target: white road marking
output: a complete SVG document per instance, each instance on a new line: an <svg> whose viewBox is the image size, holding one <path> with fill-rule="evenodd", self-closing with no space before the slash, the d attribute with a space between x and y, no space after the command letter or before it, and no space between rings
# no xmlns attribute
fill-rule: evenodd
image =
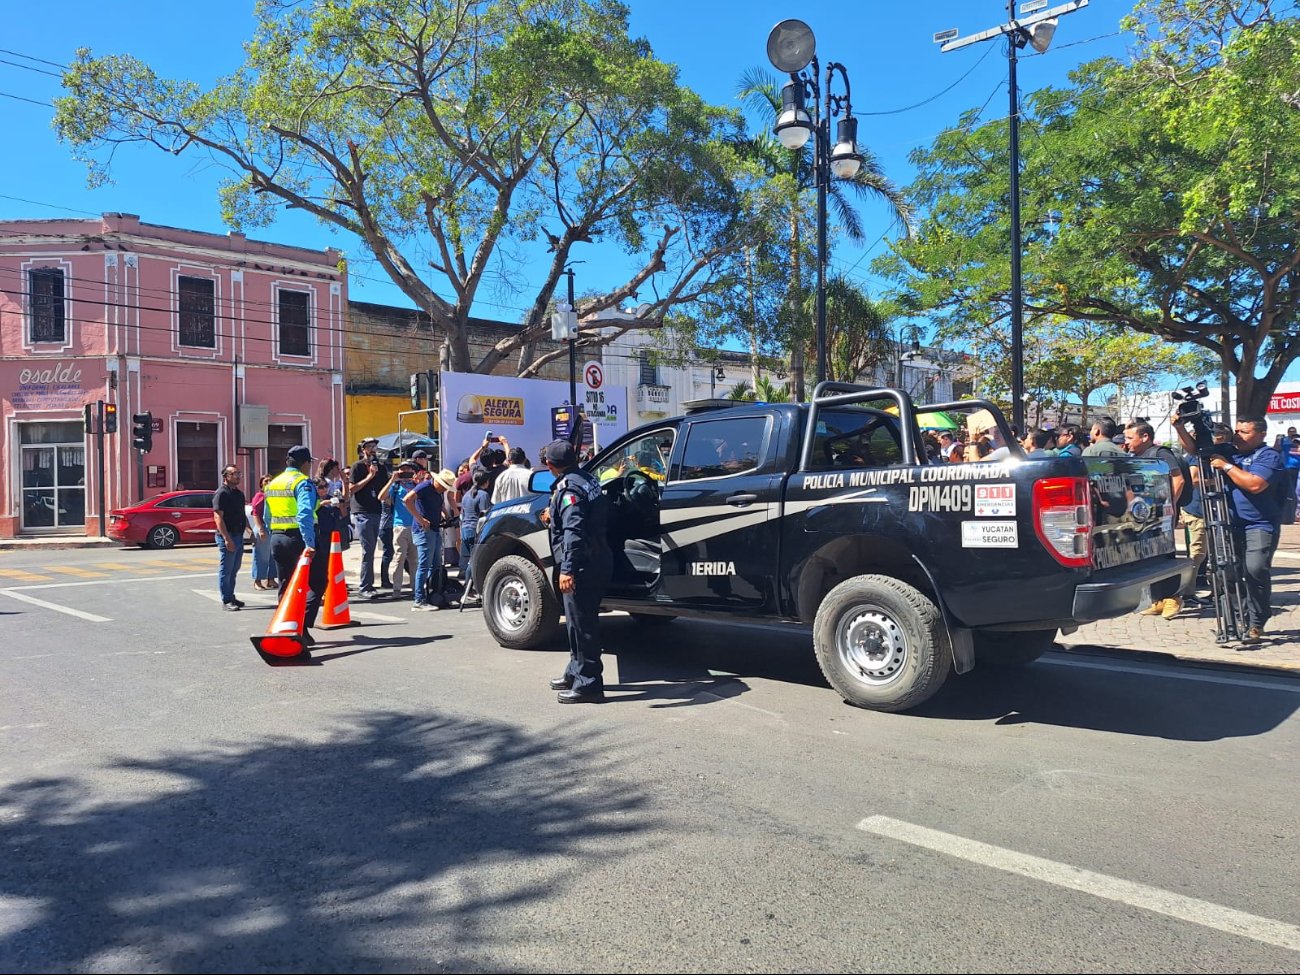
<svg viewBox="0 0 1300 975"><path fill-rule="evenodd" d="M379 622L404 622L406 618L364 611L350 610L350 615L355 619L361 619ZM206 590L192 589L193 593L216 602L220 602L220 594ZM252 605L267 607L276 606L277 602L269 602L264 599L256 598L251 596L245 601Z"/></svg>
<svg viewBox="0 0 1300 975"><path fill-rule="evenodd" d="M1052 653L1041 658L1039 662L1051 665L1084 669L1115 671L1162 678L1169 678L1197 682L1285 691L1291 693L1300 693L1300 680L1236 677L1208 672L1199 672L1183 669L1152 667L1125 664L1120 662L1107 662L1076 659Z"/></svg>
<svg viewBox="0 0 1300 975"><path fill-rule="evenodd" d="M883 816L870 816L856 825L860 830L1010 873L1147 910L1216 930L1291 950L1300 951L1300 926L1262 917L1187 896L972 840Z"/></svg>
<svg viewBox="0 0 1300 975"><path fill-rule="evenodd" d="M214 573L205 572L171 576L152 576L133 578L113 578L100 580L27 585L6 587L3 591L8 592L72 587L105 585L127 583L143 583L159 581L190 579L210 576Z"/></svg>
<svg viewBox="0 0 1300 975"><path fill-rule="evenodd" d="M40 607L69 615L92 622L111 622L110 618L104 617L51 603L10 589L0 589L0 594Z"/></svg>

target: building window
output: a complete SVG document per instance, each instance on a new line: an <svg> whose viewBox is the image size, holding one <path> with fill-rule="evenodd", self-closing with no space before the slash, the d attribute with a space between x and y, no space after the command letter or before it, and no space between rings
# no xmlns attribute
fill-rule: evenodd
<svg viewBox="0 0 1300 975"><path fill-rule="evenodd" d="M952 397L956 400L961 400L973 398L974 394L974 390L973 381L967 380L954 380L952 384Z"/></svg>
<svg viewBox="0 0 1300 975"><path fill-rule="evenodd" d="M639 383L643 385L659 385L658 369L649 352L643 350L639 355Z"/></svg>
<svg viewBox="0 0 1300 975"><path fill-rule="evenodd" d="M63 269L45 267L28 270L28 289L30 297L30 326L32 343L65 343L65 278Z"/></svg>
<svg viewBox="0 0 1300 975"><path fill-rule="evenodd" d="M280 290L278 294L279 306L279 342L280 354L295 356L311 356L310 331L309 292Z"/></svg>
<svg viewBox="0 0 1300 975"><path fill-rule="evenodd" d="M181 346L216 348L214 281L206 278L180 277L178 282L179 316L179 342Z"/></svg>

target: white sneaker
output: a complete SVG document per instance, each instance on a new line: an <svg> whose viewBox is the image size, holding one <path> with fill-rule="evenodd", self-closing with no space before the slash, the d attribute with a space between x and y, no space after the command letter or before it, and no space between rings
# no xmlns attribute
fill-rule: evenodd
<svg viewBox="0 0 1300 975"><path fill-rule="evenodd" d="M425 603L417 603L412 606L412 612L422 612L435 611L437 608Z"/></svg>

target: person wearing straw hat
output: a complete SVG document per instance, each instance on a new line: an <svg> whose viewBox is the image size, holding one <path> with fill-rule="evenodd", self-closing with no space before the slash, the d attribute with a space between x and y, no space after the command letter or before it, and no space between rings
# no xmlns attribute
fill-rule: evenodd
<svg viewBox="0 0 1300 975"><path fill-rule="evenodd" d="M412 532L417 554L417 564L412 611L435 611L440 608L426 599L426 590L438 569L442 558L441 527L444 494L454 489L456 478L454 472L444 469L418 481L410 492L404 495L402 502L412 516L414 524Z"/></svg>

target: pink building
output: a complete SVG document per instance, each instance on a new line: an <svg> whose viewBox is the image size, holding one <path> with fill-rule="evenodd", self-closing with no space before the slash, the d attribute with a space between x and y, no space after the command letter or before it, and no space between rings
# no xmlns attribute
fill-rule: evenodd
<svg viewBox="0 0 1300 975"><path fill-rule="evenodd" d="M0 221L0 536L100 533L98 437L85 429L85 406L97 415L99 401L117 406L118 431L103 437L105 510L124 506L179 486L216 489L220 469L229 462L241 465L246 493L262 472L282 470L287 447L306 442L317 456L343 456L343 345L347 292L339 253L265 243L233 233L223 236L142 223L136 215L107 213L101 219ZM148 412L152 417L152 446L146 454L132 446L132 416Z"/></svg>

